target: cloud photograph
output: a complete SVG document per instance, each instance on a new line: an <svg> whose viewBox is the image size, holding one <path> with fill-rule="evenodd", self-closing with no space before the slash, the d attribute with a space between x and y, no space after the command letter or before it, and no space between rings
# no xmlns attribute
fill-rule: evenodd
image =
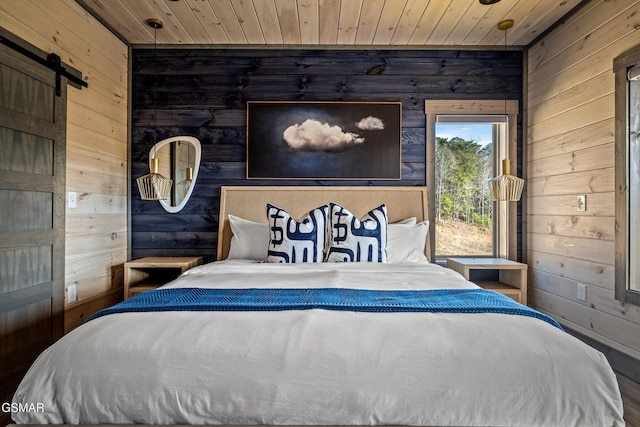
<svg viewBox="0 0 640 427"><path fill-rule="evenodd" d="M290 126L284 131L283 138L291 148L312 151L324 151L328 152L337 151L342 151L350 146L354 144L362 144L365 140L357 134L352 132L345 132L338 126L333 126L327 123L322 123L317 120L311 119L307 119L301 124L295 124Z"/></svg>
<svg viewBox="0 0 640 427"><path fill-rule="evenodd" d="M375 179L384 180L401 178L401 102L286 102L248 101L247 106L247 179Z"/></svg>
<svg viewBox="0 0 640 427"><path fill-rule="evenodd" d="M361 130L384 130L384 125L383 120L377 117L369 116L364 118L356 123L357 128Z"/></svg>

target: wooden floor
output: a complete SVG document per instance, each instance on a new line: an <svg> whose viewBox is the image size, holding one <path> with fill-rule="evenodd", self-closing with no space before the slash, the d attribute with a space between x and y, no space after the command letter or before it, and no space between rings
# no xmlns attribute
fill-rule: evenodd
<svg viewBox="0 0 640 427"><path fill-rule="evenodd" d="M623 400L626 425L628 427L640 427L640 384L622 375L617 373L618 381Z"/></svg>
<svg viewBox="0 0 640 427"><path fill-rule="evenodd" d="M12 422L10 414L3 411L0 411L0 426L5 426L9 424L14 423Z"/></svg>

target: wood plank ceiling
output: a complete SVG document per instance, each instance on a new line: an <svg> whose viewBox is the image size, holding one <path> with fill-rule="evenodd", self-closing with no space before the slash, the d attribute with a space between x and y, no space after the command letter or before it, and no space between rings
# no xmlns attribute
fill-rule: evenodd
<svg viewBox="0 0 640 427"><path fill-rule="evenodd" d="M499 21L509 18L515 20L514 28L508 30L507 44L517 46L527 45L548 28L581 3L581 0L502 0L492 5L484 5L476 0L75 0L132 46L152 45L154 41L154 30L146 25L146 19L157 18L163 21L165 27L157 32L157 45L262 46L405 46L409 47L430 46L498 46L504 44L504 33L496 28Z"/></svg>

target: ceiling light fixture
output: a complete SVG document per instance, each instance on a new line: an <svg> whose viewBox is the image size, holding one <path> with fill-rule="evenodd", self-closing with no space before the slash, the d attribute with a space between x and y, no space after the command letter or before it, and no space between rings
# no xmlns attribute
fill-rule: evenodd
<svg viewBox="0 0 640 427"><path fill-rule="evenodd" d="M159 174L159 163L155 152L150 161L150 173L136 179L137 184L142 200L165 200L169 198L172 185L172 181ZM163 24L161 20L155 18L147 19L147 24L154 29L154 67L156 63L157 37L157 30L162 28ZM153 93L154 115L154 145L157 141L157 123L156 119L157 115L156 94L156 79L154 71Z"/></svg>
<svg viewBox="0 0 640 427"><path fill-rule="evenodd" d="M479 3L483 5L492 5L497 3L501 1L499 0L479 0Z"/></svg>

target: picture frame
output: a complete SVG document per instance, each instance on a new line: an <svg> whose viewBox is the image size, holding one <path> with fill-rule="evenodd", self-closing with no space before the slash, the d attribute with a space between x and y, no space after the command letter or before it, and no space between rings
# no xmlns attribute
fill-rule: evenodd
<svg viewBox="0 0 640 427"><path fill-rule="evenodd" d="M246 149L246 179L316 180L401 180L402 148L402 102L355 102L309 101L247 101Z"/></svg>

